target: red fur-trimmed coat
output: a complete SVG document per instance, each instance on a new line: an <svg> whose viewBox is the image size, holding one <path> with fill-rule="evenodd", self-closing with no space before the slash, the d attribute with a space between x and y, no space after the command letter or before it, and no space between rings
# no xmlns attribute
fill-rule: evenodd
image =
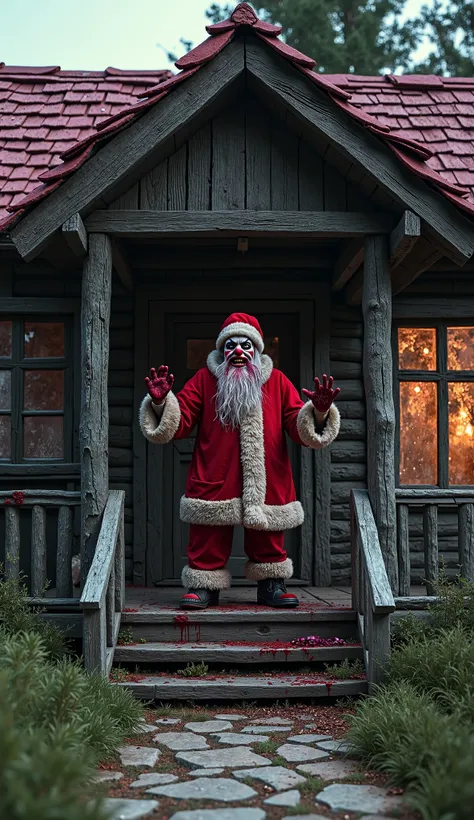
<svg viewBox="0 0 474 820"><path fill-rule="evenodd" d="M140 427L147 439L154 443L166 443L172 440L189 437L194 427L198 429L184 496L181 500L180 516L183 521L196 524L215 525L242 524L249 528L263 530L282 530L298 526L302 523L304 516L301 504L297 501L284 432L298 444L316 449L326 446L337 437L340 422L337 407L332 405L322 433L316 431L312 402L304 403L293 385L281 371L274 369L271 359L265 355L261 356L264 380L262 405L246 417L238 429L225 429L216 418L215 398L217 387L215 369L222 359L215 350L208 358L207 367L199 370L176 396L169 392L163 408L155 408L147 395L140 408Z"/></svg>

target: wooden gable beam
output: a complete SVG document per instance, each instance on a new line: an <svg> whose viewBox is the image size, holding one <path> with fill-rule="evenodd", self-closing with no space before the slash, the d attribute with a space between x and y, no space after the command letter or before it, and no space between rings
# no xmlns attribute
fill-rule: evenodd
<svg viewBox="0 0 474 820"><path fill-rule="evenodd" d="M336 260L333 268L332 285L333 290L341 290L353 276L363 262L364 254L364 243L360 240L354 239L347 243Z"/></svg>
<svg viewBox="0 0 474 820"><path fill-rule="evenodd" d="M87 232L82 219L79 213L76 213L62 224L62 234L67 244L75 256L82 258L87 254L88 244Z"/></svg>
<svg viewBox="0 0 474 820"><path fill-rule="evenodd" d="M163 157L167 149L174 148L176 136L184 132L191 124L209 115L210 106L244 74L244 43L240 38L228 46L209 63L188 79L135 122L108 142L66 181L20 221L12 230L11 236L22 257L29 262L38 254L64 222L76 213L92 210L95 206L111 201L118 196L126 180L128 188Z"/></svg>
<svg viewBox="0 0 474 820"><path fill-rule="evenodd" d="M112 240L112 260L113 266L120 280L126 289L130 291L134 290L134 283L133 274L126 254L121 244L116 240Z"/></svg>
<svg viewBox="0 0 474 820"><path fill-rule="evenodd" d="M430 226L448 256L458 264L463 264L474 252L474 225L450 203L402 165L384 144L331 102L327 95L319 90L298 71L270 52L268 48L251 37L246 38L246 65L251 87L265 96L270 95L289 111L317 137L323 135L347 158L363 167L397 202L412 210Z"/></svg>
<svg viewBox="0 0 474 820"><path fill-rule="evenodd" d="M410 252L421 235L421 220L417 215L410 211L405 211L401 219L390 235L389 246L389 268L392 269L399 265Z"/></svg>

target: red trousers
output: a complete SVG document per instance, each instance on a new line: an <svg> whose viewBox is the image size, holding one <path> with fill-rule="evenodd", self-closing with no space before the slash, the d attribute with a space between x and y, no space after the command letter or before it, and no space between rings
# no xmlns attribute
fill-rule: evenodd
<svg viewBox="0 0 474 820"><path fill-rule="evenodd" d="M231 554L234 526L210 526L190 524L190 538L187 550L189 567L193 569L213 571L224 568ZM278 563L286 560L287 554L283 547L284 541L284 531L263 531L244 528L244 548L247 555L250 560L257 563Z"/></svg>

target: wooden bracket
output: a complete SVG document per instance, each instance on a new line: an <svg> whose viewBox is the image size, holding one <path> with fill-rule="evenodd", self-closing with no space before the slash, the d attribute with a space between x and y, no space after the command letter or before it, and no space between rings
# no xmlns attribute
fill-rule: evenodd
<svg viewBox="0 0 474 820"><path fill-rule="evenodd" d="M134 287L134 281L132 271L125 252L121 244L116 240L112 240L112 264L121 282L127 290L133 291Z"/></svg>
<svg viewBox="0 0 474 820"><path fill-rule="evenodd" d="M354 239L347 243L338 257L335 262L333 270L332 285L333 290L341 290L352 277L363 262L364 254L364 244L359 240Z"/></svg>
<svg viewBox="0 0 474 820"><path fill-rule="evenodd" d="M73 254L80 258L84 257L87 253L88 249L88 241L87 232L82 219L79 213L76 213L62 224L62 234Z"/></svg>
<svg viewBox="0 0 474 820"><path fill-rule="evenodd" d="M411 211L407 210L404 213L400 221L390 234L389 245L389 267L391 270L401 263L401 262L409 253L421 235L421 221L419 217Z"/></svg>

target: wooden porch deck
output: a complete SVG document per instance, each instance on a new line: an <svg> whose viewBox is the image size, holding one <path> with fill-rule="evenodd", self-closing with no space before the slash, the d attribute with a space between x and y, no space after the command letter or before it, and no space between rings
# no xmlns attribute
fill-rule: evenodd
<svg viewBox="0 0 474 820"><path fill-rule="evenodd" d="M178 601L183 591L181 586L171 586L148 587L127 586L125 596L125 610L136 609L143 611L157 612L161 607L170 608L178 607ZM309 604L315 604L315 609L328 608L351 608L351 587L319 587L297 586L291 585L291 591L297 595L307 610ZM242 605L242 608L256 604L256 584L246 586L237 586L221 592L220 603L223 607ZM261 610L266 610L266 607L257 607Z"/></svg>

